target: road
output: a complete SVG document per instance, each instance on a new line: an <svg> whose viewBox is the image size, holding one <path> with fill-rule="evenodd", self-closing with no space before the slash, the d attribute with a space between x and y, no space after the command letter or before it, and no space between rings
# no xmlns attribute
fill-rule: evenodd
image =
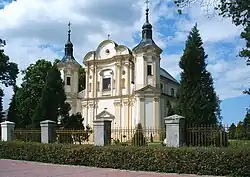
<svg viewBox="0 0 250 177"><path fill-rule="evenodd" d="M136 172L120 170L101 168L86 167L78 166L58 165L42 163L34 162L21 161L11 160L0 159L0 177L200 177L195 175L189 175L167 174L162 173L142 172Z"/></svg>

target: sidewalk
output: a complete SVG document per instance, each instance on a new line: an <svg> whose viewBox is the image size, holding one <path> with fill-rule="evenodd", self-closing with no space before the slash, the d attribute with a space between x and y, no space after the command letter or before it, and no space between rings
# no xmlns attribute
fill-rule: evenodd
<svg viewBox="0 0 250 177"><path fill-rule="evenodd" d="M41 163L33 162L22 161L8 160L0 159L0 177L198 177L200 176L192 175L188 175L166 174L161 173L143 172L137 172L118 170L102 168L83 167L79 166L57 165Z"/></svg>

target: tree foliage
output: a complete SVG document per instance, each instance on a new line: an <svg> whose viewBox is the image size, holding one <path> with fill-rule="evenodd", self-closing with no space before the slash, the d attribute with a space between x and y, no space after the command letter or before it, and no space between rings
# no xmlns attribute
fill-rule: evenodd
<svg viewBox="0 0 250 177"><path fill-rule="evenodd" d="M0 49L0 84L2 84L7 87L10 86L15 86L16 84L16 80L18 73L19 72L18 67L16 63L10 62L10 57L4 54L4 50ZM3 115L3 99L4 93L2 88L0 88L0 122L2 121ZM1 39L0 40L0 47L5 45L5 41Z"/></svg>
<svg viewBox="0 0 250 177"><path fill-rule="evenodd" d="M18 116L16 108L16 94L19 88L17 87L15 87L14 90L14 94L12 96L11 102L10 102L8 110L7 119L7 120L15 123L15 127L20 128L22 128L21 121Z"/></svg>
<svg viewBox="0 0 250 177"><path fill-rule="evenodd" d="M203 43L196 25L194 26L190 33L186 42L186 46L184 50L184 53L180 60L179 65L182 70L181 75L180 87L178 91L178 98L176 108L177 113L185 117L186 117L187 123L198 124L213 124L218 123L217 111L219 111L219 104L218 99L214 90L213 81L211 74L206 70L206 61L207 55L206 55L203 47Z"/></svg>
<svg viewBox="0 0 250 177"><path fill-rule="evenodd" d="M34 114L35 110L40 99L42 95L43 87L44 89L46 79L48 72L52 67L51 61L47 61L43 59L39 59L41 60L36 61L36 63L29 65L26 70L22 71L23 76L24 75L21 86L17 91L13 100L16 103L13 103L14 107L15 114L19 117L20 121L20 126L22 127L26 127L30 125L31 125L31 119Z"/></svg>
<svg viewBox="0 0 250 177"><path fill-rule="evenodd" d="M51 120L57 122L59 116L63 116L61 117L67 116L67 114L70 109L70 108L66 102L66 96L64 90L64 83L62 79L59 71L56 66L55 64L49 71L47 76L46 79L45 85L42 91L42 95L36 108L32 119L32 123L33 127L38 127L40 126L40 122L44 120ZM63 110L66 108L68 110Z"/></svg>
<svg viewBox="0 0 250 177"><path fill-rule="evenodd" d="M237 26L241 25L243 27L243 31L241 33L241 38L245 40L246 41L246 45L245 48L240 51L240 56L243 57L250 59L250 14L250 0L234 0L236 1L228 0L220 0L220 4L218 8L216 8L220 10L220 15L222 15L224 17L229 17L231 18L233 23Z"/></svg>
<svg viewBox="0 0 250 177"><path fill-rule="evenodd" d="M236 127L234 123L232 123L229 128L229 139L236 139Z"/></svg>
<svg viewBox="0 0 250 177"><path fill-rule="evenodd" d="M85 68L84 68L81 66L80 65L79 72L79 86L78 90L79 92L85 89L86 81L86 79Z"/></svg>

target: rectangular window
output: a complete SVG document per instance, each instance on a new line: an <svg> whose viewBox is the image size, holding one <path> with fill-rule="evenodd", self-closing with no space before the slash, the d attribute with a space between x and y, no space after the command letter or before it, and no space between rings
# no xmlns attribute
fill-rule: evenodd
<svg viewBox="0 0 250 177"><path fill-rule="evenodd" d="M103 78L103 90L110 90L111 88L111 78Z"/></svg>
<svg viewBox="0 0 250 177"><path fill-rule="evenodd" d="M71 79L72 78L68 77L66 79L66 85L71 85Z"/></svg>
<svg viewBox="0 0 250 177"><path fill-rule="evenodd" d="M164 84L160 83L160 89L163 90L163 85Z"/></svg>
<svg viewBox="0 0 250 177"><path fill-rule="evenodd" d="M147 74L148 76L152 76L152 65L147 65Z"/></svg>

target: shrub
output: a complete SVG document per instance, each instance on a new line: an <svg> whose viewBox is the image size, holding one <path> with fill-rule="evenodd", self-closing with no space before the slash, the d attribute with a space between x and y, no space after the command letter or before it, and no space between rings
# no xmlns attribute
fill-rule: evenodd
<svg viewBox="0 0 250 177"><path fill-rule="evenodd" d="M141 126L140 122L137 126L136 132L135 133L132 139L132 145L135 146L145 146L146 144L146 139L143 134L142 124Z"/></svg>
<svg viewBox="0 0 250 177"><path fill-rule="evenodd" d="M196 174L213 175L250 177L250 148L170 148L162 147L154 148L150 147L116 146L99 147L88 145L55 144L45 144L28 142L0 142L0 158L43 162L59 164L78 165L129 170L146 171L153 171L160 172Z"/></svg>

